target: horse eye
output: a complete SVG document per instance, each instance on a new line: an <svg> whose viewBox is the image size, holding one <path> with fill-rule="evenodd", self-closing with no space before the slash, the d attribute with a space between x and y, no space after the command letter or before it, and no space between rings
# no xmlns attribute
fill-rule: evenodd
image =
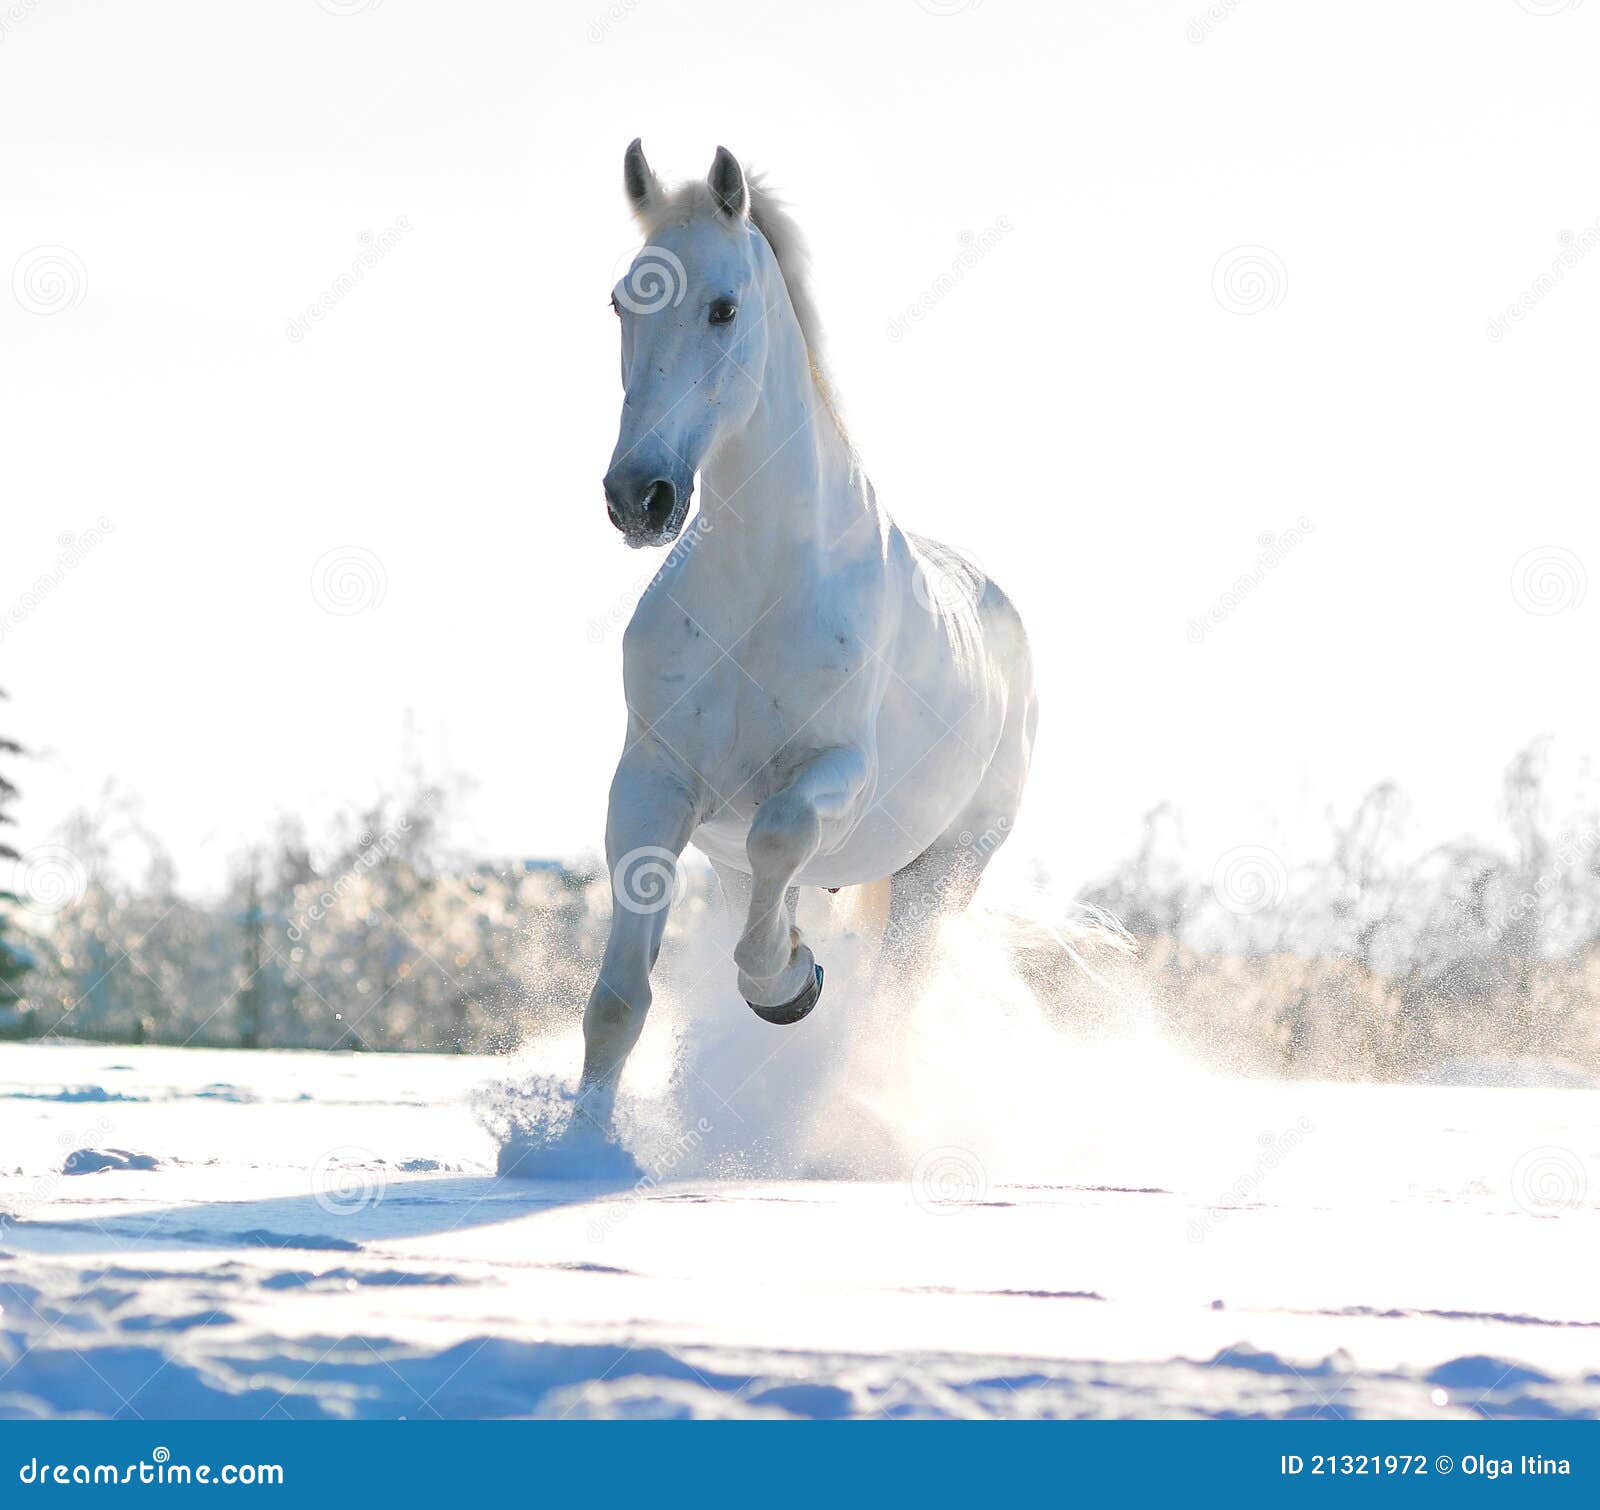
<svg viewBox="0 0 1600 1510"><path fill-rule="evenodd" d="M724 299L713 302L710 311L710 322L717 325L723 325L731 323L737 314L737 306L733 301Z"/></svg>

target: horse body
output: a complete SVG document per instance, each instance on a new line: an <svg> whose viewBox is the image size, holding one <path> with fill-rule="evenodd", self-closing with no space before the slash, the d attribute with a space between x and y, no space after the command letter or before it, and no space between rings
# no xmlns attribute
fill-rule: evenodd
<svg viewBox="0 0 1600 1510"><path fill-rule="evenodd" d="M699 518L647 589L623 639L628 738L612 787L606 840L615 906L605 956L586 1013L581 1110L606 1129L621 1068L641 1029L679 854L691 842L710 858L745 926L734 955L740 987L757 1014L780 1024L799 1020L816 1002L823 976L794 921L797 886L849 887L893 878L883 963L898 970L925 956L940 913L965 905L1019 805L1033 737L1034 702L1027 642L1014 608L980 571L946 547L905 534L881 511L830 404L815 361L816 334L787 219L720 149L708 183L665 194L634 143L625 162L625 187L651 239L613 299L623 323L624 420L605 486L610 516L631 544L668 544L682 528L697 475L703 492ZM668 296L637 297L652 269L666 269Z"/></svg>
<svg viewBox="0 0 1600 1510"><path fill-rule="evenodd" d="M704 534L681 569L663 573L643 599L624 639L624 662L631 740L643 744L656 762L677 770L695 805L694 846L724 868L749 873L748 836L760 804L790 783L796 771L828 749L854 745L867 759L858 799L794 876L791 884L842 887L877 881L904 868L942 835L971 804L1001 742L1015 693L1006 667L996 663L980 616L984 579L970 572L971 592L925 607L912 590L919 567L912 543L891 523L871 533L877 548L844 574L790 563L781 579L744 578L756 591L729 605L729 573ZM953 576L960 568L945 560L938 569Z"/></svg>

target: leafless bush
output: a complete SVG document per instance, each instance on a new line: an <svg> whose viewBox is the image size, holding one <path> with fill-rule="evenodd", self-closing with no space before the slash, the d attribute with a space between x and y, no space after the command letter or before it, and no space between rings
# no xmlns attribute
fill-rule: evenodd
<svg viewBox="0 0 1600 1510"><path fill-rule="evenodd" d="M1014 945L1019 970L1054 1013L1080 1023L1118 1022L1135 1002L1196 1052L1235 1070L1300 1077L1401 1079L1437 1073L1460 1061L1525 1060L1600 1072L1600 815L1586 809L1562 819L1549 793L1544 746L1535 745L1512 761L1504 778L1505 837L1499 847L1463 841L1409 854L1405 799L1393 785L1379 785L1332 831L1325 856L1295 865L1257 845L1198 862L1171 805L1150 811L1133 854L1081 900L1087 916L1120 922L1133 947L1096 949L1104 929L1018 932ZM208 903L180 895L159 844L124 816L82 817L60 839L88 879L80 895L37 932L25 1030L121 1041L456 1051L506 1051L542 1025L573 1020L597 968L611 901L599 862L479 863L451 852L442 839L445 792L425 786L351 816L318 851L291 825L238 860L225 895ZM664 963L705 914L709 889L699 872L668 926ZM142 844L144 869L136 882L110 856Z"/></svg>
<svg viewBox="0 0 1600 1510"><path fill-rule="evenodd" d="M90 877L79 901L56 916L42 938L46 960L31 983L31 1028L35 1032L140 1042L462 1051L513 1047L550 1006L583 1000L603 936L606 886L599 865L544 862L469 865L448 854L440 840L441 791L423 787L399 802L379 804L344 823L337 841L315 854L292 825L238 860L225 895L207 904L177 895L160 848L152 846L144 877L129 884L109 862L110 839L101 824L80 819L65 838Z"/></svg>
<svg viewBox="0 0 1600 1510"><path fill-rule="evenodd" d="M1504 779L1505 842L1499 848L1461 840L1406 858L1404 796L1391 784L1378 785L1334 831L1327 856L1295 867L1257 857L1257 870L1271 882L1232 892L1221 864L1209 877L1194 873L1176 814L1164 805L1146 816L1141 846L1087 898L1122 919L1138 946L1131 959L1106 964L1115 989L1151 1002L1178 1035L1209 1056L1242 1070L1311 1077L1401 1079L1440 1073L1468 1061L1533 1060L1593 1076L1600 1068L1600 816L1590 809L1559 818L1547 787L1545 746L1537 743L1512 760Z"/></svg>

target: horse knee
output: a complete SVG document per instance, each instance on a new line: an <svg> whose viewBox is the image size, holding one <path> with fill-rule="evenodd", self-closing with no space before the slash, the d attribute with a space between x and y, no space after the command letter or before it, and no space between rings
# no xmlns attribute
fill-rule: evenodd
<svg viewBox="0 0 1600 1510"><path fill-rule="evenodd" d="M806 797L789 788L771 795L760 806L748 835L747 852L753 867L767 872L799 866L816 848L821 837L821 821L814 804Z"/></svg>
<svg viewBox="0 0 1600 1510"><path fill-rule="evenodd" d="M603 980L596 983L587 1005L584 1017L585 1036L610 1038L620 1035L632 1034L636 1036L641 1027L649 1005L649 987L645 986L642 1000L634 1000Z"/></svg>

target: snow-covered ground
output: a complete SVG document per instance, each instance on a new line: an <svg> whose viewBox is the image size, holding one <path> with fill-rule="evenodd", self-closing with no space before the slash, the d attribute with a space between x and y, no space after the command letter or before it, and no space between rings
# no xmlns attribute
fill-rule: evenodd
<svg viewBox="0 0 1600 1510"><path fill-rule="evenodd" d="M1600 1408L1600 1093L1584 1090L1282 1084L1195 1078L1112 1084L1107 1064L1043 1111L1063 1130L1057 1178L1010 1184L999 1154L962 1143L926 1147L901 1180L718 1178L696 1123L675 1145L672 1171L641 1185L497 1180L493 1084L506 1060L40 1045L0 1047L0 1415L385 1417L660 1414L769 1416L1594 1415Z"/></svg>

